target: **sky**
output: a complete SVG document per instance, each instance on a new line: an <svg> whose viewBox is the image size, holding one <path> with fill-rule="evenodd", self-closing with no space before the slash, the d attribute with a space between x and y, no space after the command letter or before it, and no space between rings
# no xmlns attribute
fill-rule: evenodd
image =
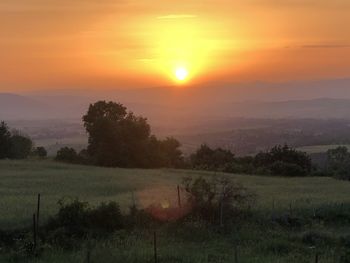
<svg viewBox="0 0 350 263"><path fill-rule="evenodd" d="M164 0L158 1L142 0L0 0L0 91L81 88L97 89L102 88L126 88L200 84L210 82L214 83L267 81L271 82L344 78L350 77L350 0L197 0L176 1Z"/></svg>

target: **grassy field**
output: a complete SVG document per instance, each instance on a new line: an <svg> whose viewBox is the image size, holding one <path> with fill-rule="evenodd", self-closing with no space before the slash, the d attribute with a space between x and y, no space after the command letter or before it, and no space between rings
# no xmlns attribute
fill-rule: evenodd
<svg viewBox="0 0 350 263"><path fill-rule="evenodd" d="M105 201L118 201L125 210L132 201L133 191L140 207L145 207L152 203L175 202L176 196L176 186L184 176L209 176L214 174L207 172L165 169L153 170L105 168L63 164L50 161L28 160L26 161L0 161L0 229L30 227L32 215L36 208L36 195L41 192L43 222L48 216L57 212L57 201L62 198L75 198L95 204ZM345 237L350 237L350 224L327 225L321 222L305 228L291 230L275 225L270 225L247 223L235 234L222 234L216 230L201 226L183 226L174 230L172 225L159 229L159 252L160 262L233 262L235 241L240 240L239 251L239 262L291 262L315 262L314 256L316 250L320 251L320 263L340 262L344 263L349 261L340 261L340 255L343 250L339 240ZM314 177L306 178L291 178L236 175L229 174L228 176L242 184L257 194L258 203L255 209L271 216L272 202L276 209L287 213L291 205L294 210L307 208L311 211L315 207L338 203L350 206L350 183L329 178ZM97 242L91 254L91 262L152 262L152 231L144 231L140 233L118 233L110 239ZM40 258L17 259L12 255L0 255L0 262L35 262L86 262L86 250L84 244L82 249L73 251L52 248L46 250ZM309 233L317 232L316 238L321 238L322 246L318 247L308 241Z"/></svg>
<svg viewBox="0 0 350 263"><path fill-rule="evenodd" d="M145 207L154 202L173 201L176 197L176 187L185 176L209 176L215 174L208 172L164 169L154 170L108 168L63 164L52 161L26 160L24 161L0 161L0 209L2 213L0 220L0 228L17 227L21 225L29 224L36 205L36 196L39 192L42 196L42 212L44 217L57 212L57 201L62 198L75 198L95 204L105 201L117 201L125 209L131 204L133 192L140 207ZM346 182L324 177L292 178L237 175L227 174L227 176L240 183L258 195L256 208L271 209L273 201L276 208L287 209L291 203L293 207L309 207L332 203L350 203L350 182Z"/></svg>

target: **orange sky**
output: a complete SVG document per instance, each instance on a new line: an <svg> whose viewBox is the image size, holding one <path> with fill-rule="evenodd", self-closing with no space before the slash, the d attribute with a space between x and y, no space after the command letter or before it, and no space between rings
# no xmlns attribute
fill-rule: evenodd
<svg viewBox="0 0 350 263"><path fill-rule="evenodd" d="M185 67L189 73L188 83L199 83L207 81L230 81L234 82L263 80L272 81L350 77L350 0L200 0L173 1L125 0L0 0L0 91L13 91L11 90L87 87L91 88L112 87L120 88L171 85L176 83L174 73L178 67Z"/></svg>

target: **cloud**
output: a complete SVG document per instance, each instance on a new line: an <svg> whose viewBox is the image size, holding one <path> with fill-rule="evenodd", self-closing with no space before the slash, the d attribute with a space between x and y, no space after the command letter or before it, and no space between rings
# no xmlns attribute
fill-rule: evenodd
<svg viewBox="0 0 350 263"><path fill-rule="evenodd" d="M308 45L303 45L302 48L318 49L333 48L350 48L350 45L346 44L312 44Z"/></svg>
<svg viewBox="0 0 350 263"><path fill-rule="evenodd" d="M198 17L196 15L188 14L168 14L170 15L158 16L157 19L183 19L194 18Z"/></svg>

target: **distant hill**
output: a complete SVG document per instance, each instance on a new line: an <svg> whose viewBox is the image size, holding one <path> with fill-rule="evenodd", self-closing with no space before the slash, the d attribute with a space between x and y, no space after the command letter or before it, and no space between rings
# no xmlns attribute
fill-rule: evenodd
<svg viewBox="0 0 350 263"><path fill-rule="evenodd" d="M0 119L10 120L17 119L25 120L36 119L80 119L87 109L89 104L100 99L112 100L120 102L124 104L136 113L148 117L151 123L157 126L167 126L176 122L178 127L182 125L186 126L210 121L211 120L223 120L240 117L247 118L319 118L323 119L332 118L341 118L350 119L350 99L341 99L325 98L306 100L268 101L250 101L236 102L219 96L210 101L195 94L180 95L178 94L169 95L166 100L163 96L154 96L152 101L146 100L149 95L143 94L147 91L144 90L139 93L132 91L119 94L116 92L108 97L60 96L25 96L14 94L4 93L0 93ZM142 97L145 98L142 103ZM132 97L130 93L134 93ZM150 93L155 92L150 90Z"/></svg>
<svg viewBox="0 0 350 263"><path fill-rule="evenodd" d="M36 118L40 118L48 116L54 114L50 106L39 100L34 99L26 96L22 96L14 94L4 93L0 93L0 119L21 119Z"/></svg>
<svg viewBox="0 0 350 263"><path fill-rule="evenodd" d="M66 98L58 97L51 97L49 98L28 96L6 93L0 93L0 119L7 120L27 120L50 119L80 118L82 111L82 107L79 111L75 106L75 102L80 105L79 99L75 98L69 102Z"/></svg>
<svg viewBox="0 0 350 263"><path fill-rule="evenodd" d="M64 119L68 118L80 119L90 103L100 100L111 100L123 103L131 110L138 114L148 117L151 123L157 126L170 126L175 123L177 127L191 125L195 122L201 122L211 120L223 120L240 117L253 118L350 118L350 79L336 79L298 82L272 83L257 82L251 83L205 83L197 86L163 87L136 89L98 89L92 90L78 89L34 91L20 94L0 93L0 119Z"/></svg>

